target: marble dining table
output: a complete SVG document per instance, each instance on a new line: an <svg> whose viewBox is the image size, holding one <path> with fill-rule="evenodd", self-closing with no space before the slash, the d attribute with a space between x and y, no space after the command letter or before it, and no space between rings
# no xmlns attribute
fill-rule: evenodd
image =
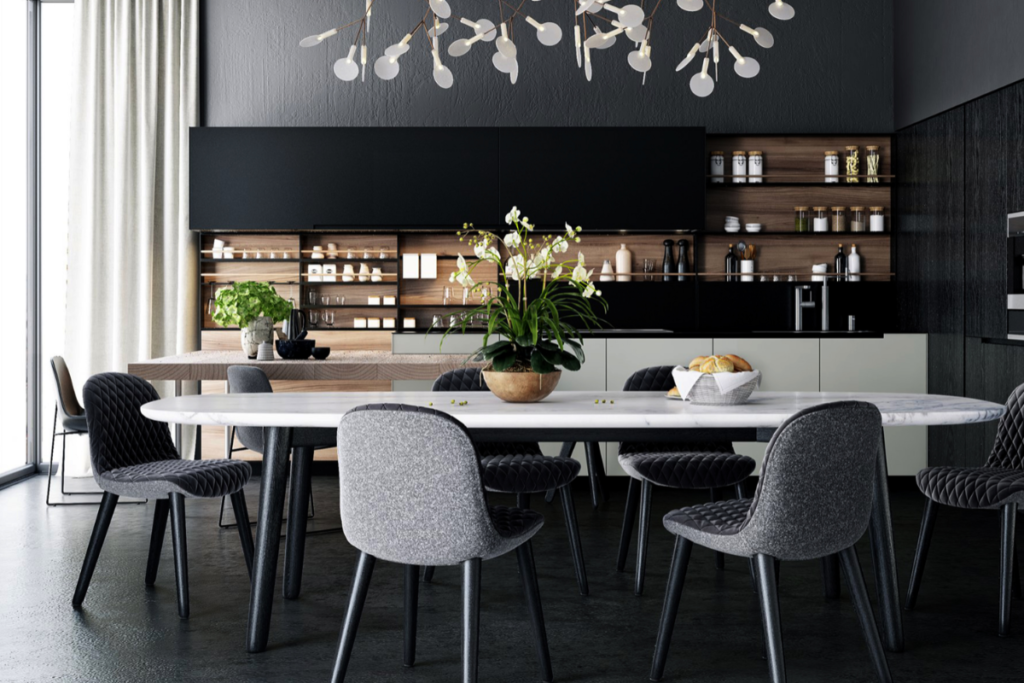
<svg viewBox="0 0 1024 683"><path fill-rule="evenodd" d="M477 441L700 441L705 440L766 441L785 420L802 409L828 402L851 400L871 402L879 408L884 426L956 425L996 420L1006 411L1003 405L969 398L924 394L819 392L757 392L743 405L698 405L668 398L658 392L557 391L541 403L521 404L505 403L487 392L374 392L198 395L167 398L144 405L141 412L151 419L174 424L263 427L265 441L247 633L248 652L262 652L268 644L292 428L338 426L342 415L356 406L368 404L405 404L430 407L449 414L461 421ZM875 498L869 532L885 645L889 651L903 651L903 634L887 481L885 442L880 444L874 483Z"/></svg>

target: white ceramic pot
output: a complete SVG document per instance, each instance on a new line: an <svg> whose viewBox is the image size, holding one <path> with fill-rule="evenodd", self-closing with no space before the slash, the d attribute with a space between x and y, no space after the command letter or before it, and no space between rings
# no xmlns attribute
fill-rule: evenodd
<svg viewBox="0 0 1024 683"><path fill-rule="evenodd" d="M256 359L260 344L264 342L273 343L274 338L273 325L273 320L269 317L258 317L246 326L241 329L241 339L242 349L250 359Z"/></svg>

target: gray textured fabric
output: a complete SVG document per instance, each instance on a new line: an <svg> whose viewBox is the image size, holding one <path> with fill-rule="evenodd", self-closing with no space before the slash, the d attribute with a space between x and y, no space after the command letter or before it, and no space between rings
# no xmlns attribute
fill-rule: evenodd
<svg viewBox="0 0 1024 683"><path fill-rule="evenodd" d="M230 366L227 371L228 375L229 392L242 394L249 393L272 393L273 389L265 373L260 368L245 366ZM336 430L327 428L298 428L292 430L291 446L295 448L306 447L317 449L335 447ZM264 449L263 429L258 427L236 427L236 434L243 445L248 449L262 454Z"/></svg>
<svg viewBox="0 0 1024 683"><path fill-rule="evenodd" d="M430 409L404 405L377 405L358 407L343 416L338 432L341 515L345 536L353 546L377 558L405 564L436 566L457 564L472 558L488 559L509 552L531 538L540 528L544 519L534 511L511 508L487 508L476 453L466 429L452 417Z"/></svg>
<svg viewBox="0 0 1024 683"><path fill-rule="evenodd" d="M668 513L663 523L670 532L712 549L741 556L765 554L784 560L812 559L835 553L851 546L863 535L869 520L873 498L872 487L882 435L880 413L873 404L849 401L826 404L798 412L778 429L768 446L760 480L753 499L748 501L724 501L685 508Z"/></svg>
<svg viewBox="0 0 1024 683"><path fill-rule="evenodd" d="M170 493L180 493L189 498L218 498L240 491L251 477L251 466L244 461L219 459L221 460L166 460L115 469L96 476L103 490L122 496L142 498L164 498Z"/></svg>

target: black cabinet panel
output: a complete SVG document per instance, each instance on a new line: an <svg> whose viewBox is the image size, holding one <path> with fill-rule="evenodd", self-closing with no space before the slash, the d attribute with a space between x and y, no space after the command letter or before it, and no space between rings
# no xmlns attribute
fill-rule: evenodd
<svg viewBox="0 0 1024 683"><path fill-rule="evenodd" d="M373 149L367 159L372 170L374 225L384 227L428 227L457 229L469 221L480 227L493 226L498 205L498 129L472 128L366 128L374 141Z"/></svg>
<svg viewBox="0 0 1024 683"><path fill-rule="evenodd" d="M646 231L700 229L704 227L705 177L705 134L703 128L503 128L499 130L500 150L500 220L512 205L517 206L540 227L559 228L566 222L588 229Z"/></svg>

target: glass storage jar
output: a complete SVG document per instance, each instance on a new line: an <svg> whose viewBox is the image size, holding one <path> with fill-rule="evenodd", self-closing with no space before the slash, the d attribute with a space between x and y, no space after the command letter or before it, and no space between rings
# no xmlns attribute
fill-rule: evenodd
<svg viewBox="0 0 1024 683"><path fill-rule="evenodd" d="M724 183L724 151L712 151L710 155L710 175L712 176L711 181L712 184L720 184Z"/></svg>
<svg viewBox="0 0 1024 683"><path fill-rule="evenodd" d="M747 170L749 178L749 183L762 183L763 167L763 151L749 151L747 162Z"/></svg>
<svg viewBox="0 0 1024 683"><path fill-rule="evenodd" d="M746 152L740 151L734 151L732 155L732 177L733 183L747 183L747 161Z"/></svg>
<svg viewBox="0 0 1024 683"><path fill-rule="evenodd" d="M825 183L839 183L839 155L838 151L831 150L824 152L825 158Z"/></svg>
<svg viewBox="0 0 1024 683"><path fill-rule="evenodd" d="M867 231L867 215L865 211L865 207L859 206L850 207L850 221L849 226L851 232L860 233Z"/></svg>
<svg viewBox="0 0 1024 683"><path fill-rule="evenodd" d="M805 206L797 206L795 209L795 221L794 225L796 233L804 233L809 232L809 207Z"/></svg>
<svg viewBox="0 0 1024 683"><path fill-rule="evenodd" d="M849 184L859 183L860 164L859 153L859 148L856 146L846 146L846 182Z"/></svg>
<svg viewBox="0 0 1024 683"><path fill-rule="evenodd" d="M869 208L870 213L869 222L869 232L885 232L885 226L884 207L880 206L874 206Z"/></svg>
<svg viewBox="0 0 1024 683"><path fill-rule="evenodd" d="M813 232L819 233L829 231L829 220L828 207L822 206L814 206L812 216Z"/></svg>
<svg viewBox="0 0 1024 683"><path fill-rule="evenodd" d="M832 208L832 232L846 232L847 229L846 224L846 218L845 207L837 206Z"/></svg>
<svg viewBox="0 0 1024 683"><path fill-rule="evenodd" d="M865 154L865 164L867 177L865 182L875 184L879 182L880 161L879 146L867 146Z"/></svg>

